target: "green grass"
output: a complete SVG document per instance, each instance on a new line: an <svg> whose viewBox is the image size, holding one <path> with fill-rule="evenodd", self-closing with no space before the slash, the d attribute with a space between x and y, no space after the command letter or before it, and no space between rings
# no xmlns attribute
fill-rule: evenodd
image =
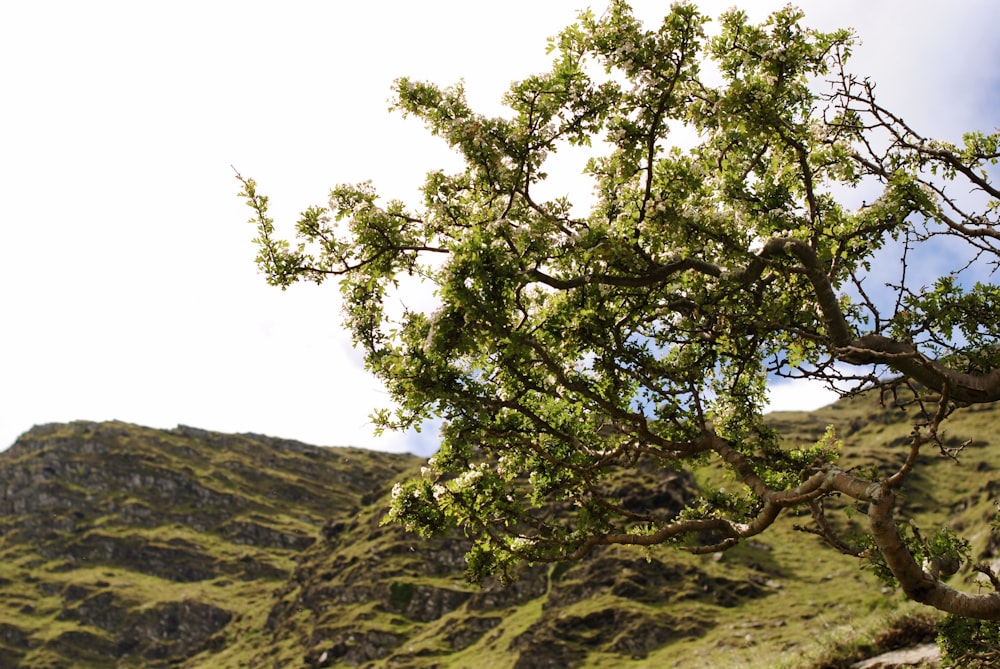
<svg viewBox="0 0 1000 669"><path fill-rule="evenodd" d="M118 605L141 609L184 600L203 602L234 612L220 645L174 665L199 669L247 667L256 659L266 666L302 667L305 657L330 647L332 634L384 631L405 636L406 642L366 667L513 667L520 653L547 653L562 646L578 653L577 667L760 667L809 669L875 652L879 635L927 611L883 587L859 559L839 555L814 536L793 528L811 519L785 515L766 533L718 556L696 556L663 548L651 550L610 549L583 563L532 571L540 594L494 608L475 608L470 600L424 623L407 615L413 597L478 592L462 580L460 553L442 541L425 541L380 524L386 499L371 503L372 492L387 493L396 477L417 471L420 459L351 449L312 449L265 438L155 431L124 424L59 426L26 437L22 446L0 456L0 468L35 471L47 462L63 463L73 480L46 479L82 506L46 509L44 522L10 514L0 519L0 621L28 633L34 645L29 651L0 648L0 665L7 651L23 653L19 667L67 666L75 633L86 632L102 644L114 635L59 616L96 592L113 591ZM972 439L960 456L961 466L927 446L902 496L902 518L917 525L927 537L943 524L970 536L972 558L996 555L989 525L995 517L1000 465L1000 410L959 411L947 422L944 437L949 446ZM864 396L809 414L777 414L771 417L789 445L811 445L833 424L845 441L842 467L875 467L889 473L905 459L910 422L893 410L890 417ZM140 565L71 562L64 549L92 532L143 545L193 549L225 566L216 578L183 584L143 573ZM225 532L232 522L251 522L282 533L317 537L316 543L302 551L243 545ZM173 496L128 482L138 474L185 482L231 501L231 509L208 508L179 487ZM701 485L739 485L711 463L697 473ZM281 578L248 578L240 565L266 562L279 570ZM651 631L664 636L663 645L633 653L622 649ZM138 524L126 522L121 510L131 504L148 508L151 516ZM337 521L342 527L329 541L319 536L322 523ZM955 584L975 591L967 568L952 578ZM722 591L756 584L743 599ZM455 560L453 569L429 568L437 558ZM603 630L592 623L611 618L620 629ZM641 590L644 578L665 580L665 585ZM81 651L79 666L102 666ZM863 515L837 521L863 527ZM641 601L615 595L639 589ZM629 473L637 484L656 473ZM136 657L120 666L153 666ZM199 528L187 521L206 518Z"/></svg>

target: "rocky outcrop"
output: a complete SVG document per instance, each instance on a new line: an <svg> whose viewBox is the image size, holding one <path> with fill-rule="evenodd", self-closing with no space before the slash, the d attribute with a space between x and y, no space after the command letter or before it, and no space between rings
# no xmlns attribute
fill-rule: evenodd
<svg viewBox="0 0 1000 669"><path fill-rule="evenodd" d="M92 638L104 638L109 644L105 653L115 658L137 656L149 660L167 660L191 656L211 645L215 635L226 627L234 613L212 605L197 601L162 602L151 606L137 606L137 602L119 598L115 593L105 590L68 605L59 616L59 620L79 622L83 626L97 628L108 633L107 637L98 637L88 632L81 632ZM60 643L65 645L68 640L64 638Z"/></svg>
<svg viewBox="0 0 1000 669"><path fill-rule="evenodd" d="M852 664L850 669L893 669L905 667L921 667L928 669L940 666L941 653L936 643L929 643L911 648L883 653L869 659Z"/></svg>

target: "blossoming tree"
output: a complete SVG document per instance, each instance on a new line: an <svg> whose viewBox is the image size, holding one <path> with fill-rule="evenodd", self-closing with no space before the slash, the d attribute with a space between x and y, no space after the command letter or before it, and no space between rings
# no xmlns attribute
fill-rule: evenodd
<svg viewBox="0 0 1000 669"><path fill-rule="evenodd" d="M462 172L427 174L420 207L380 199L369 184L334 187L327 207L309 207L297 222L297 242L279 239L254 180L240 178L258 230L259 264L273 285L338 279L346 321L370 371L387 386L397 408L375 414L379 428L405 429L435 418L442 422L440 448L421 477L397 487L390 517L421 533L439 533L459 526L475 539L468 560L472 576L506 571L516 562L577 559L600 545L673 545L694 552L720 551L765 531L784 510L810 509L817 532L839 551L876 556L912 598L946 611L987 619L1000 619L1000 594L960 593L942 581L961 553L958 539L920 546L902 536L894 519L896 496L922 448L941 448L937 429L955 408L1000 400L1000 353L993 324L1000 315L1000 292L993 286L966 281L962 269L997 262L999 193L986 170L1000 155L999 136L971 132L958 146L925 137L875 100L872 84L845 69L853 38L848 32L821 33L802 26L800 12L785 8L757 26L736 10L722 15L718 37L706 38L703 18L692 4L676 4L655 31L640 25L625 2L615 1L601 18L587 12L551 41L552 69L511 85L505 117L481 116L468 106L461 86L443 87L402 78L395 83L395 108L420 118L465 158ZM819 380L845 393L876 391L906 396L922 409L907 454L890 475L863 475L840 464L834 436L810 447L784 443L762 418L769 380L781 377ZM721 462L743 483L738 493L708 495L680 513L625 508L612 492L615 473L642 462L671 471ZM591 147L585 175L594 188L594 204L580 214L566 198L539 197L547 156L565 146ZM864 282L876 257L899 259L902 269L919 249L947 242L954 269L914 284L913 270L882 291ZM866 506L870 540L853 543L839 535L821 500L837 493ZM433 296L433 306L421 310L398 302L399 282L419 283ZM842 195L854 186L876 194L849 207ZM677 148L672 129L697 138L688 149Z"/></svg>

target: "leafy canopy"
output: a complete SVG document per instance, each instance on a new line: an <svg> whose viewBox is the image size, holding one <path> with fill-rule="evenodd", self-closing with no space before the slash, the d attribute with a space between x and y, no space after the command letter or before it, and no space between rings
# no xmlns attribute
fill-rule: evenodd
<svg viewBox="0 0 1000 669"><path fill-rule="evenodd" d="M638 23L626 2L613 1L601 17L587 11L550 42L552 69L513 84L504 98L508 114L488 118L469 108L461 84L447 87L401 78L394 83L396 110L419 118L465 158L461 173L429 172L419 208L380 199L369 183L334 187L327 207L311 207L301 215L294 244L278 237L254 180L240 178L258 230L259 265L273 285L338 278L346 323L370 370L390 391L397 409L375 414L379 429L405 429L435 418L443 422L440 448L421 477L396 487L390 517L425 535L461 528L476 540L468 558L471 577L506 571L516 562L572 559L602 544L673 544L697 552L723 550L766 529L784 509L811 508L818 533L843 552L875 555L913 598L963 615L1000 618L997 596L958 594L942 582L939 561L960 552L961 542L942 540L950 555L929 555L900 535L893 517L895 495L925 444L936 444L937 427L955 407L1000 400L1000 353L992 325L1000 316L1000 298L994 285L969 285L961 270L997 262L997 192L988 175L1000 152L999 135L968 134L961 146L925 138L875 101L872 84L845 70L853 39L848 31L822 33L803 26L801 12L788 7L756 26L737 10L721 15L719 36L707 39L704 18L692 4L676 4L655 31ZM910 397L924 410L907 458L893 476L865 475L838 467L839 448L832 433L812 448L787 448L762 419L767 382L778 377L819 379L846 393L876 389ZM615 494L615 473L642 466L658 471L696 468L711 460L725 464L743 484L741 492L708 494L681 510L627 508ZM569 145L591 151L583 176L593 187L593 201L583 213L567 199L539 196L547 157ZM871 538L856 545L837 534L820 501L837 492L868 504ZM946 248L957 264L927 285L914 284L912 264L924 248ZM899 252L900 280L884 288L864 282L875 259ZM400 302L402 284L420 284L428 296L426 309ZM857 186L877 193L858 207L844 201ZM951 195L973 189L976 211Z"/></svg>

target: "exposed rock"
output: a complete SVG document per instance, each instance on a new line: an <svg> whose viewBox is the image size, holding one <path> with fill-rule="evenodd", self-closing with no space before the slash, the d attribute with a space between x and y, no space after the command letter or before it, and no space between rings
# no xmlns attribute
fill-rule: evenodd
<svg viewBox="0 0 1000 669"><path fill-rule="evenodd" d="M468 608L475 611L489 611L521 605L545 595L549 587L548 566L537 566L520 569L518 578L508 583L503 583L492 581L486 583L479 589L473 593L469 601Z"/></svg>
<svg viewBox="0 0 1000 669"><path fill-rule="evenodd" d="M630 559L607 555L582 561L569 569L548 597L547 606L564 606L590 598L601 592L607 592L621 598L642 602L653 603L691 599L701 599L726 607L735 606L747 599L764 596L770 592L757 584L752 577L740 581L719 577L712 577L697 568L666 563L657 559Z"/></svg>
<svg viewBox="0 0 1000 669"><path fill-rule="evenodd" d="M95 627L108 631L114 631L123 628L129 610L134 603L119 600L112 592L102 592L96 594L73 607L63 610L58 617L62 620L74 620L88 626Z"/></svg>
<svg viewBox="0 0 1000 669"><path fill-rule="evenodd" d="M453 650L461 650L471 645L480 639L487 632L493 629L502 622L502 618L498 616L474 617L463 618L445 634L445 639Z"/></svg>
<svg viewBox="0 0 1000 669"><path fill-rule="evenodd" d="M531 669L539 667L571 666L595 650L618 654L630 659L643 659L648 652L673 640L702 636L714 623L698 618L679 619L665 612L628 610L620 608L609 608L580 615L565 615L543 618L540 623L516 638L511 644L511 649L520 653L516 666Z"/></svg>
<svg viewBox="0 0 1000 669"><path fill-rule="evenodd" d="M109 633L113 641L109 640L106 655L117 657L136 654L153 659L163 659L187 656L204 648L211 637L225 627L232 618L232 613L211 605L195 601L167 602L148 607L137 607L134 602L119 599L109 592L101 592L62 612L60 619L75 620L89 627L96 627Z"/></svg>
<svg viewBox="0 0 1000 669"><path fill-rule="evenodd" d="M314 663L318 665L318 658L324 654L330 661L355 666L370 661L384 658L403 641L403 636L389 631L373 629L361 632L347 627L330 632L317 630L310 641L318 649Z"/></svg>
<svg viewBox="0 0 1000 669"><path fill-rule="evenodd" d="M303 550L313 544L316 539L312 536L284 532L256 523L248 521L234 521L221 528L221 533L225 536L232 538L235 543L266 548L283 548L295 550Z"/></svg>
<svg viewBox="0 0 1000 669"><path fill-rule="evenodd" d="M10 623L0 623L0 640L5 645L9 647L20 648L28 648L30 645L29 641L30 637L24 630Z"/></svg>
<svg viewBox="0 0 1000 669"><path fill-rule="evenodd" d="M446 613L455 610L471 596L468 592L402 582L393 582L390 586L390 607L403 613L409 618L419 622L428 622L439 619Z"/></svg>
<svg viewBox="0 0 1000 669"><path fill-rule="evenodd" d="M66 630L45 644L47 649L61 655L70 657L80 664L103 661L109 658L120 657L121 653L119 647L105 636L88 630Z"/></svg>
<svg viewBox="0 0 1000 669"><path fill-rule="evenodd" d="M233 614L216 606L196 601L165 602L149 608L131 611L126 620L126 632L119 632L120 645L135 643L136 650L140 648L143 656L152 659L161 659L191 656L211 645L212 638L231 621Z"/></svg>
<svg viewBox="0 0 1000 669"><path fill-rule="evenodd" d="M216 577L225 571L213 557L205 554L193 546L157 544L140 535L111 536L97 532L91 532L78 539L70 540L62 549L57 542L41 553L47 557L67 559L76 564L99 565L111 565L134 569L142 573L180 582L192 582L206 580Z"/></svg>
<svg viewBox="0 0 1000 669"><path fill-rule="evenodd" d="M901 667L921 667L929 669L940 666L941 653L937 645L933 643L929 643L916 647L888 652L877 656L851 665L851 669L889 669Z"/></svg>

